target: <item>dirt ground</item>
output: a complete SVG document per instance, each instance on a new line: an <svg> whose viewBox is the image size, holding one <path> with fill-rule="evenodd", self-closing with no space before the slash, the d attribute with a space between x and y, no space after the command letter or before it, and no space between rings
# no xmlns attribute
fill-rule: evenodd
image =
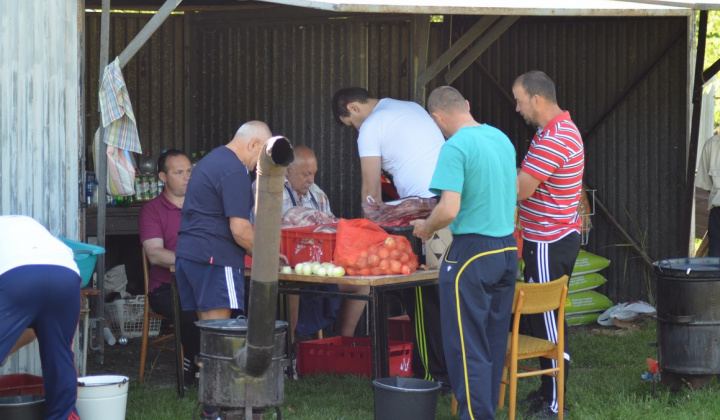
<svg viewBox="0 0 720 420"><path fill-rule="evenodd" d="M118 343L111 347L105 342L103 364L99 360L99 352L89 351L87 362L87 375L116 374L128 376L132 381L137 381L139 377L141 346L141 338L128 338L128 342L125 346ZM145 372L145 381L147 385L160 387L176 386L176 376L175 353L171 351L165 351L149 348L147 354ZM171 332L163 328L160 332L161 335ZM173 340L169 340L167 345L172 345Z"/></svg>

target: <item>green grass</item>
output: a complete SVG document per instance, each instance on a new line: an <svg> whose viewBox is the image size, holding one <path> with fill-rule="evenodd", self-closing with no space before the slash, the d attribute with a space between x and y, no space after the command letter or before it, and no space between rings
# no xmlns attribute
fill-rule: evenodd
<svg viewBox="0 0 720 420"><path fill-rule="evenodd" d="M686 389L678 392L672 392L658 383L654 397L651 382L641 381L640 376L647 370L646 357L657 359L657 349L647 345L656 342L655 322L647 321L638 332L622 331L620 335L593 334L593 329L578 327L571 329L570 343L572 352L572 360L566 400L571 406L570 419L604 420L609 419L651 419L655 420L672 419L720 419L720 400L717 393L719 386L715 380L709 388L694 391ZM282 419L313 420L368 420L374 417L373 391L370 379L348 376L319 375L300 378L300 382L286 381L285 401L282 407ZM197 391L189 390L183 400L178 400L174 387L164 388L143 387L133 382L129 393L127 419L133 420L190 419L197 400ZM450 419L450 396L439 396L436 419L441 420ZM519 400L531 390L539 385L539 378L519 380ZM507 409L495 413L497 419L507 419ZM264 419L274 419L274 410L268 410ZM523 418L523 408L518 406L518 418Z"/></svg>

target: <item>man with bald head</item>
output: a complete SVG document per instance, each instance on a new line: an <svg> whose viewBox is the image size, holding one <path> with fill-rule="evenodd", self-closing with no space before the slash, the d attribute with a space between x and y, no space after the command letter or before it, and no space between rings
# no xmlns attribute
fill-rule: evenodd
<svg viewBox="0 0 720 420"><path fill-rule="evenodd" d="M187 187L182 213L175 263L177 283L182 309L186 311L196 311L200 320L227 319L233 314L244 314L244 262L246 254L253 253L254 232L249 219L255 201L252 193L250 172L255 169L264 144L272 135L268 125L259 121L251 121L242 125L229 143L213 150L202 159L192 171ZM214 420L219 418L214 407L205 407L201 418Z"/></svg>
<svg viewBox="0 0 720 420"><path fill-rule="evenodd" d="M301 296L289 295L288 300L290 308L290 331L291 341L294 342L294 333L305 335L314 333L328 325L335 319L335 313L339 306L341 323L340 336L354 336L357 324L366 305L366 301L358 300L344 300L340 306L337 299L324 298L305 295ZM283 214L292 207L301 206L332 214L327 195L314 183L314 177L318 169L317 160L313 151L304 145L294 146L294 161L287 167L283 195ZM357 285L326 285L317 287L324 290L369 295L369 286Z"/></svg>
<svg viewBox="0 0 720 420"><path fill-rule="evenodd" d="M242 125L229 143L213 150L201 160L193 170L189 180L183 208L176 254L176 275L183 310L196 310L200 319L228 319L233 311L244 312L244 256L252 253L254 234L249 220L254 201L251 186L250 172L255 169L263 145L272 135L267 125L259 121L251 121Z"/></svg>
<svg viewBox="0 0 720 420"><path fill-rule="evenodd" d="M469 109L469 104L457 90L447 85L434 90L428 99L428 112L448 140L442 147L429 190L442 198L427 219L412 222L415 236L428 240L436 230L449 226L454 238L440 266L439 282L443 346L452 388L457 400L461 419L494 419L494 409L499 398L499 389L505 357L518 260L516 243L512 234L514 230L514 212L517 193L514 144L500 130L474 120Z"/></svg>

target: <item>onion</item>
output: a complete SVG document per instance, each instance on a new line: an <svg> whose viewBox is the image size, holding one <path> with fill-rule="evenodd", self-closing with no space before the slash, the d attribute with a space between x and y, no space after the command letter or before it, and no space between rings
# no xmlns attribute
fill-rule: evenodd
<svg viewBox="0 0 720 420"><path fill-rule="evenodd" d="M312 264L304 264L303 266L303 270L302 274L305 275L309 275L313 274L313 268Z"/></svg>
<svg viewBox="0 0 720 420"><path fill-rule="evenodd" d="M282 273L285 274L292 274L292 268L289 266L283 266L281 270Z"/></svg>
<svg viewBox="0 0 720 420"><path fill-rule="evenodd" d="M345 275L345 270L344 268L340 266L336 266L332 271L332 276L337 277L341 277Z"/></svg>
<svg viewBox="0 0 720 420"><path fill-rule="evenodd" d="M295 266L295 272L300 275L303 274L305 264L304 263L300 263Z"/></svg>

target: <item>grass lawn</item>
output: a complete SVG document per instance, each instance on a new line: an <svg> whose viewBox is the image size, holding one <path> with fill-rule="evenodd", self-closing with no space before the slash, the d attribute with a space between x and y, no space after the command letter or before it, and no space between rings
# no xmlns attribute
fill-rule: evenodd
<svg viewBox="0 0 720 420"><path fill-rule="evenodd" d="M568 386L567 401L571 406L569 419L658 419L693 419L720 419L720 402L717 380L707 389L672 392L658 383L655 397L652 392L652 383L641 380L641 375L647 370L646 357L657 359L657 349L647 345L656 342L656 323L649 319L636 331L619 330L618 335L598 334L592 331L610 332L610 329L574 327L570 330L572 361ZM368 420L374 417L373 389L370 380L366 378L318 375L305 377L296 382L287 380L282 415L283 419L332 420ZM174 387L166 388L141 387L134 381L130 390L127 409L127 420L190 419L197 400L197 393L194 389L187 392L184 400L178 400ZM435 419L450 419L450 396L439 396ZM519 400L540 383L538 377L519 380ZM496 419L507 419L507 408L496 413ZM274 419L274 409L269 409L264 418ZM518 418L523 418L523 408L518 406Z"/></svg>

